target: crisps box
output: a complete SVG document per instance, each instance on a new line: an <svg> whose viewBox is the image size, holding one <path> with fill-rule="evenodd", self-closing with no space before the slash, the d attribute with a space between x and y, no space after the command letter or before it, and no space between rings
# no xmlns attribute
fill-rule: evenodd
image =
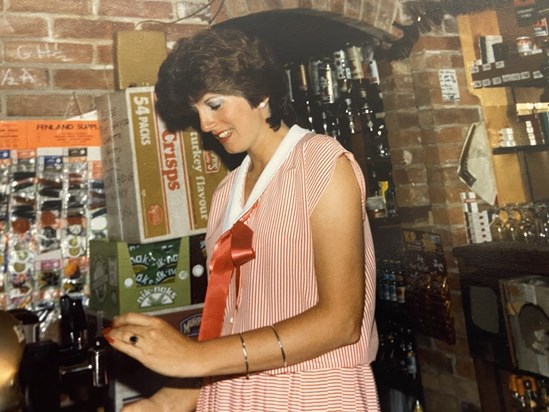
<svg viewBox="0 0 549 412"><path fill-rule="evenodd" d="M176 268L174 276L157 284L143 285L137 282L127 243L104 240L90 240L90 290L89 309L93 311L102 311L107 319L127 312L150 313L187 307L201 302L193 302L192 296L193 280L190 278L199 275L207 278L206 270L198 271L197 267L205 265L205 257L201 257L198 262L192 256L197 254L190 250L190 237L182 237L180 241ZM201 282L200 288L205 288L207 283Z"/></svg>
<svg viewBox="0 0 549 412"><path fill-rule="evenodd" d="M514 349L516 368L549 377L549 277L542 275L530 275L502 281L504 288L506 307L506 318L509 330L511 345Z"/></svg>
<svg viewBox="0 0 549 412"><path fill-rule="evenodd" d="M112 93L96 98L96 105L101 136L101 145L105 182L107 214L110 239L132 243L146 243L205 233L211 199L214 190L228 172L220 157L212 151L203 150L201 135L193 129L173 133L167 130L164 123L155 112L154 87L136 87Z"/></svg>

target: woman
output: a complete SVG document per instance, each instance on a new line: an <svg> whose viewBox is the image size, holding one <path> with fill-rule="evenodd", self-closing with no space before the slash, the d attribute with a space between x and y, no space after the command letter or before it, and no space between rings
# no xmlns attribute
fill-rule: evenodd
<svg viewBox="0 0 549 412"><path fill-rule="evenodd" d="M244 160L218 187L212 200L206 240L210 269L210 277L199 340L187 339L158 318L129 313L116 318L107 336L113 347L135 358L156 372L173 377L208 377L200 389L164 388L152 397L130 406L127 411L158 410L240 411L370 411L379 410L375 384L369 364L374 359L377 348L377 334L374 322L375 268L372 240L365 212L365 181L354 158L333 138L305 130L295 125L286 97L284 72L269 49L258 40L233 30L207 29L188 39L181 40L162 65L156 89L159 113L170 127L185 127L194 114L203 132L212 134L229 154L246 153Z"/></svg>

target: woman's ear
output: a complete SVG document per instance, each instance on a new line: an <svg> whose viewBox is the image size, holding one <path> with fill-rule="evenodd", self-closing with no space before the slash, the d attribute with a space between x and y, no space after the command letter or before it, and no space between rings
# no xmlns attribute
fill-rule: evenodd
<svg viewBox="0 0 549 412"><path fill-rule="evenodd" d="M268 102L268 98L266 98L266 99L259 103L258 107L259 109L263 109L267 106Z"/></svg>

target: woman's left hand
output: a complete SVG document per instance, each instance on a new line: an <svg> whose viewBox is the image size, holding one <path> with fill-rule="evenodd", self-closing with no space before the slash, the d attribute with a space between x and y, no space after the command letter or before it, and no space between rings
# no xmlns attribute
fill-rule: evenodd
<svg viewBox="0 0 549 412"><path fill-rule="evenodd" d="M198 363L196 357L198 343L182 334L162 319L144 314L128 313L115 318L112 323L111 328L107 328L104 332L105 337L112 347L139 361L148 368L163 375L175 377L192 377L199 376L196 366Z"/></svg>

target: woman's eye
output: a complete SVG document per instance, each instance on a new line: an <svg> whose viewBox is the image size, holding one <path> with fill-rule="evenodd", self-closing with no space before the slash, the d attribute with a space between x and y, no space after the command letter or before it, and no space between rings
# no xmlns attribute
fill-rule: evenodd
<svg viewBox="0 0 549 412"><path fill-rule="evenodd" d="M219 110L219 109L221 106L221 104L219 103L212 103L209 105L210 109L215 110L213 111Z"/></svg>

